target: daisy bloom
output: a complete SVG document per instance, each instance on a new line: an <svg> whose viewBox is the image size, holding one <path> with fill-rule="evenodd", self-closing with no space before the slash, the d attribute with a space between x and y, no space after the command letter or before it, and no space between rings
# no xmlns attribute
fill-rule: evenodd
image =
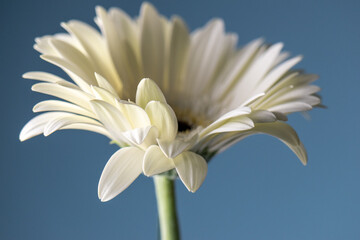
<svg viewBox="0 0 360 240"><path fill-rule="evenodd" d="M292 127L285 123L289 113L307 111L322 103L317 93L321 88L311 84L318 76L291 69L303 58L299 56L289 58L288 52L282 52L283 43L265 44L263 39L257 39L240 48L237 47L237 34L225 32L224 24L221 19L213 19L203 27L191 32L181 18L174 16L170 19L160 15L152 5L144 3L137 18L133 19L120 9L112 7L109 11L97 6L95 21L99 30L75 19L60 24L68 32L37 38L34 48L41 53L42 59L61 68L70 78L64 79L46 72L30 72L23 74L24 78L42 81L31 86L33 91L53 96L59 99L42 101L34 106L33 112L42 112L27 123L19 134L21 142L42 133L46 136L60 129L79 129L101 133L122 147L111 156L102 173L98 188L99 199L108 201L123 191L142 173L147 176L162 175L179 177L189 191L194 192L201 186L207 173L207 164L212 157L248 136L260 133L272 135L286 144L297 156L303 164L307 164L307 155L303 145Z"/></svg>

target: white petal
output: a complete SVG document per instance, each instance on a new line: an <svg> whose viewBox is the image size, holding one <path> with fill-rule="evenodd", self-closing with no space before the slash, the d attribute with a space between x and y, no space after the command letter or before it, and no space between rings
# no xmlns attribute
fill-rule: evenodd
<svg viewBox="0 0 360 240"><path fill-rule="evenodd" d="M109 103L113 105L115 105L117 100L117 95L114 95L108 91L100 87L95 86L91 86L92 93L95 95L96 99L101 100L102 100Z"/></svg>
<svg viewBox="0 0 360 240"><path fill-rule="evenodd" d="M222 73L218 78L223 80L218 82L217 90L222 98L227 97L229 92L232 92L232 88L239 79L244 72L243 71L247 64L255 53L259 48L264 41L264 40L260 38L252 41L245 46L232 58L224 69Z"/></svg>
<svg viewBox="0 0 360 240"><path fill-rule="evenodd" d="M191 45L189 54L186 79L188 88L187 91L191 92L193 96L198 92L202 93L204 89L210 86L212 80L218 65L221 61L227 48L226 40L226 36L224 32L224 22L220 19L214 19L209 22L204 28L199 30L196 35L191 38Z"/></svg>
<svg viewBox="0 0 360 240"><path fill-rule="evenodd" d="M276 116L277 120L284 121L288 121L288 117L284 114L279 112L271 112Z"/></svg>
<svg viewBox="0 0 360 240"><path fill-rule="evenodd" d="M86 92L90 92L90 85L95 83L94 77L88 72L86 72L75 64L59 57L54 56L50 55L41 55L40 57L44 60L59 67L68 74L79 87Z"/></svg>
<svg viewBox="0 0 360 240"><path fill-rule="evenodd" d="M140 26L141 52L141 56L142 64L144 72L144 76L148 77L160 82L160 87L163 78L164 66L165 37L164 33L163 24L155 8L151 4L145 3L141 6L139 21Z"/></svg>
<svg viewBox="0 0 360 240"><path fill-rule="evenodd" d="M93 98L91 95L84 92L80 90L67 87L52 83L37 83L32 86L33 91L54 96L65 100L71 102L84 108L88 110L92 110L91 109L89 101Z"/></svg>
<svg viewBox="0 0 360 240"><path fill-rule="evenodd" d="M306 151L303 145L300 141L297 134L293 128L287 124L280 122L274 122L276 123L271 123L257 124L255 128L253 130L256 132L268 134L273 136L279 139L287 145L298 157L305 166L307 163L307 156Z"/></svg>
<svg viewBox="0 0 360 240"><path fill-rule="evenodd" d="M44 136L48 136L54 132L68 125L76 123L82 123L91 124L97 126L102 126L99 122L87 117L69 113L64 113L64 114L51 120L49 120L44 129Z"/></svg>
<svg viewBox="0 0 360 240"><path fill-rule="evenodd" d="M99 87L103 88L104 89L105 89L111 93L115 96L118 96L118 93L116 91L108 81L103 77L99 74L95 72L95 77L97 81Z"/></svg>
<svg viewBox="0 0 360 240"><path fill-rule="evenodd" d="M19 137L20 141L24 141L28 139L43 133L45 125L50 121L55 118L61 116L65 114L66 116L66 113L58 112L51 112L47 113L44 113L37 116L30 120L22 129Z"/></svg>
<svg viewBox="0 0 360 240"><path fill-rule="evenodd" d="M54 55L58 56L58 54L54 48L50 43L50 39L53 37L46 35L48 36L39 37L35 38L35 42L36 42L34 45L34 49L38 51L43 54L47 54Z"/></svg>
<svg viewBox="0 0 360 240"><path fill-rule="evenodd" d="M252 107L259 109L268 109L276 105L280 104L279 99L283 101L294 101L293 97L297 98L301 98L305 96L319 91L318 87L307 84L309 84L318 78L318 76L313 74L301 74L297 71L286 76L281 79L267 91L265 96L260 99ZM304 102L307 103L307 101Z"/></svg>
<svg viewBox="0 0 360 240"><path fill-rule="evenodd" d="M294 101L296 102L289 102L277 105L268 109L270 111L276 112L280 112L285 114L293 112L303 111L307 111L312 109L312 106L306 103L302 102L298 101L300 102Z"/></svg>
<svg viewBox="0 0 360 240"><path fill-rule="evenodd" d="M203 182L206 176L207 172L207 164L204 158L197 154L189 151L188 152L184 152L176 157L174 160L174 165L175 163L177 173L184 184L189 191L193 192L197 191Z"/></svg>
<svg viewBox="0 0 360 240"><path fill-rule="evenodd" d="M275 66L279 65L288 58L291 54L288 52L283 51L283 52L280 53L273 63L272 68L277 67Z"/></svg>
<svg viewBox="0 0 360 240"><path fill-rule="evenodd" d="M190 38L188 30L184 22L178 17L174 17L172 22L173 22L171 31L170 44L170 48L168 52L168 73L167 84L165 85L165 89L170 92L169 97L171 100L174 95L173 95L182 88L184 84L184 77L183 77L185 70L187 57L189 52Z"/></svg>
<svg viewBox="0 0 360 240"><path fill-rule="evenodd" d="M94 69L92 66L92 64L87 57L82 52L72 45L62 40L54 38L53 37L50 41L50 42L54 47L61 57L68 62L71 63L81 69L83 73L87 74L87 80L91 79L93 84L94 82Z"/></svg>
<svg viewBox="0 0 360 240"><path fill-rule="evenodd" d="M144 140L140 147L144 148L145 149L152 145L156 145L157 143L157 139L159 135L159 131L156 127L152 126L147 134L147 135Z"/></svg>
<svg viewBox="0 0 360 240"><path fill-rule="evenodd" d="M116 70L120 78L123 82L123 90L124 98L132 98L135 93L136 85L142 77L142 70L139 63L140 61L135 50L138 50L133 47L139 48L139 40L137 35L138 28L129 18L126 14L117 10L110 10L108 14L102 7L96 7L97 16L96 20L107 42L108 48L110 50L110 54Z"/></svg>
<svg viewBox="0 0 360 240"><path fill-rule="evenodd" d="M128 121L131 125L133 129L136 128L141 128L146 127L150 125L150 120L145 110L135 104L127 102L118 101L116 104L117 108L122 112L127 119Z"/></svg>
<svg viewBox="0 0 360 240"><path fill-rule="evenodd" d="M116 141L122 142L126 141L121 133L132 129L130 124L126 118L117 108L106 102L104 102L100 100L92 100L91 103L92 107L98 118L113 137Z"/></svg>
<svg viewBox="0 0 360 240"><path fill-rule="evenodd" d="M254 110L249 116L250 119L255 123L262 123L273 122L277 120L277 116L273 113L269 111L263 110Z"/></svg>
<svg viewBox="0 0 360 240"><path fill-rule="evenodd" d="M274 94L273 101L270 103L274 105L277 104L287 102L301 99L317 92L321 90L318 86L310 85L302 85L304 86L299 86L287 88L283 89L283 91L279 91L280 94L276 94L276 98Z"/></svg>
<svg viewBox="0 0 360 240"><path fill-rule="evenodd" d="M61 26L67 30L78 41L85 51L89 56L89 59L93 60L94 71L100 74L107 79L117 92L121 93L122 89L122 83L118 76L112 61L110 55L103 37L93 28L85 23L74 20L72 20L66 23L62 23Z"/></svg>
<svg viewBox="0 0 360 240"><path fill-rule="evenodd" d="M157 141L159 145L160 148L166 156L170 158L174 158L184 151L185 151L191 148L196 142L198 138L198 134L194 134L191 138L186 140L177 138L172 141L163 141L159 139Z"/></svg>
<svg viewBox="0 0 360 240"><path fill-rule="evenodd" d="M278 66L274 69L263 79L258 88L258 91L265 92L275 83L279 80L280 77L290 70L290 68L297 64L297 63L301 61L302 57L300 56L296 56L298 57L295 57L286 61Z"/></svg>
<svg viewBox="0 0 360 240"><path fill-rule="evenodd" d="M109 8L108 15L111 23L112 22L113 23L115 28L113 30L118 33L118 36L123 40L128 40L130 45L132 48L137 58L140 56L139 41L140 43L139 36L139 26L137 22L132 20L131 18L127 13L120 9L115 7Z"/></svg>
<svg viewBox="0 0 360 240"><path fill-rule="evenodd" d="M250 129L254 127L254 123L253 122L250 118L246 117L236 117L229 120L220 126L211 131L212 132L207 133L207 135L211 135L212 134L225 132L242 131Z"/></svg>
<svg viewBox="0 0 360 240"><path fill-rule="evenodd" d="M57 130L64 129L77 129L91 131L99 133L106 136L111 139L113 139L106 130L97 122L89 118L83 117L69 113L63 112L50 112L41 114L35 117L26 124L21 131L20 136L20 141L24 141L30 138L42 133L46 136Z"/></svg>
<svg viewBox="0 0 360 240"><path fill-rule="evenodd" d="M150 176L162 173L174 168L175 167L174 163L172 159L166 157L159 147L155 145L152 145L147 149L144 157L143 166L143 171L146 176Z"/></svg>
<svg viewBox="0 0 360 240"><path fill-rule="evenodd" d="M237 93L236 98L233 99L233 102L236 102L237 104L241 103L245 101L250 97L261 92L254 92L258 84L265 75L270 69L274 61L277 57L282 49L283 45L282 43L278 43L271 46L252 63L245 73L241 78L238 83L234 88L233 91Z"/></svg>
<svg viewBox="0 0 360 240"><path fill-rule="evenodd" d="M145 109L146 105L151 101L158 101L166 104L166 100L162 92L155 82L149 78L145 78L141 80L141 81L138 85L136 95L136 104Z"/></svg>
<svg viewBox="0 0 360 240"><path fill-rule="evenodd" d="M258 94L257 94L245 101L245 102L241 104L241 107L245 106L249 106L249 105L265 95L265 93L260 93Z"/></svg>
<svg viewBox="0 0 360 240"><path fill-rule="evenodd" d="M199 143L198 141L197 145L192 148L198 152L206 151L205 152L210 154L212 153L216 153L216 154L220 153L228 148L237 142L248 136L250 131L241 131L239 132L228 132L211 135L204 137Z"/></svg>
<svg viewBox="0 0 360 240"><path fill-rule="evenodd" d="M96 118L95 114L86 109L71 103L58 100L47 100L40 102L33 107L33 112L56 111L69 112L73 113L90 117L95 118Z"/></svg>
<svg viewBox="0 0 360 240"><path fill-rule="evenodd" d="M230 119L243 116L248 114L251 113L251 108L247 107L239 107L235 109L231 111L230 111L223 115L207 127L201 131L200 136L202 137L206 135L220 127L229 121Z"/></svg>
<svg viewBox="0 0 360 240"><path fill-rule="evenodd" d="M71 123L73 124L66 125L60 128L63 129L71 129L84 130L93 132L104 135L110 139L114 138L109 134L109 133L103 126L90 124L86 123ZM121 142L120 144L122 144Z"/></svg>
<svg viewBox="0 0 360 240"><path fill-rule="evenodd" d="M154 101L150 101L147 105L145 110L149 117L152 125L153 125L158 128L159 132L159 139L167 141L171 141L171 140L175 139L177 133L178 127L177 119L175 114L174 112L168 104L160 102Z"/></svg>
<svg viewBox="0 0 360 240"><path fill-rule="evenodd" d="M110 200L119 194L124 190L141 174L142 170L142 164L144 153L144 151L134 147L127 147L119 150L111 156L111 157L104 168L103 172L102 172L98 187L98 195L99 199L103 202Z"/></svg>
<svg viewBox="0 0 360 240"><path fill-rule="evenodd" d="M147 126L147 127L133 129L129 131L123 132L123 135L128 139L135 144L139 145L143 143L148 135L149 131L150 133L151 128L155 128L151 126ZM156 142L155 137L153 142Z"/></svg>
<svg viewBox="0 0 360 240"><path fill-rule="evenodd" d="M215 124L228 120L232 118L237 117L251 113L251 108L247 107L239 107L235 109L231 111L230 111L223 115L214 122L213 124Z"/></svg>
<svg viewBox="0 0 360 240"><path fill-rule="evenodd" d="M307 96L300 98L297 99L297 100L308 104L312 106L319 106L317 105L321 104L321 98L319 96L315 95L316 96L312 95L311 96ZM326 106L322 105L322 106L326 108Z"/></svg>
<svg viewBox="0 0 360 240"><path fill-rule="evenodd" d="M74 86L72 87L77 87L76 85L69 82L55 75L49 73L43 72L37 72L33 71L35 72L28 72L22 75L23 78L27 79L38 80L53 83L57 83L65 85L70 84Z"/></svg>

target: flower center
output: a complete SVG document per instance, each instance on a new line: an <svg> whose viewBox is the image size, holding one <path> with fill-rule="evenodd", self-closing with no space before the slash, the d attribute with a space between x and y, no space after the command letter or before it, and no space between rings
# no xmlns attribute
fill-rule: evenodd
<svg viewBox="0 0 360 240"><path fill-rule="evenodd" d="M188 130L191 130L192 129L191 125L186 122L182 121L178 121L178 132L184 132Z"/></svg>

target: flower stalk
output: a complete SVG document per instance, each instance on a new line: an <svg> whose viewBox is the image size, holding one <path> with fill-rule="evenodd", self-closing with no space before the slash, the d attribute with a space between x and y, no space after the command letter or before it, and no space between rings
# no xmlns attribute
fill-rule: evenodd
<svg viewBox="0 0 360 240"><path fill-rule="evenodd" d="M157 203L159 220L160 230L160 240L179 240L180 236L176 211L175 190L174 179L169 178L168 176L162 175L154 176L154 181Z"/></svg>

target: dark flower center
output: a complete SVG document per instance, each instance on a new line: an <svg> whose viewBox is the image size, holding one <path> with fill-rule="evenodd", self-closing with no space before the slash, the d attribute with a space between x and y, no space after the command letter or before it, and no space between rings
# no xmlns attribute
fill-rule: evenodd
<svg viewBox="0 0 360 240"><path fill-rule="evenodd" d="M183 132L189 130L193 129L192 128L191 125L186 122L180 121L178 121L178 132Z"/></svg>

